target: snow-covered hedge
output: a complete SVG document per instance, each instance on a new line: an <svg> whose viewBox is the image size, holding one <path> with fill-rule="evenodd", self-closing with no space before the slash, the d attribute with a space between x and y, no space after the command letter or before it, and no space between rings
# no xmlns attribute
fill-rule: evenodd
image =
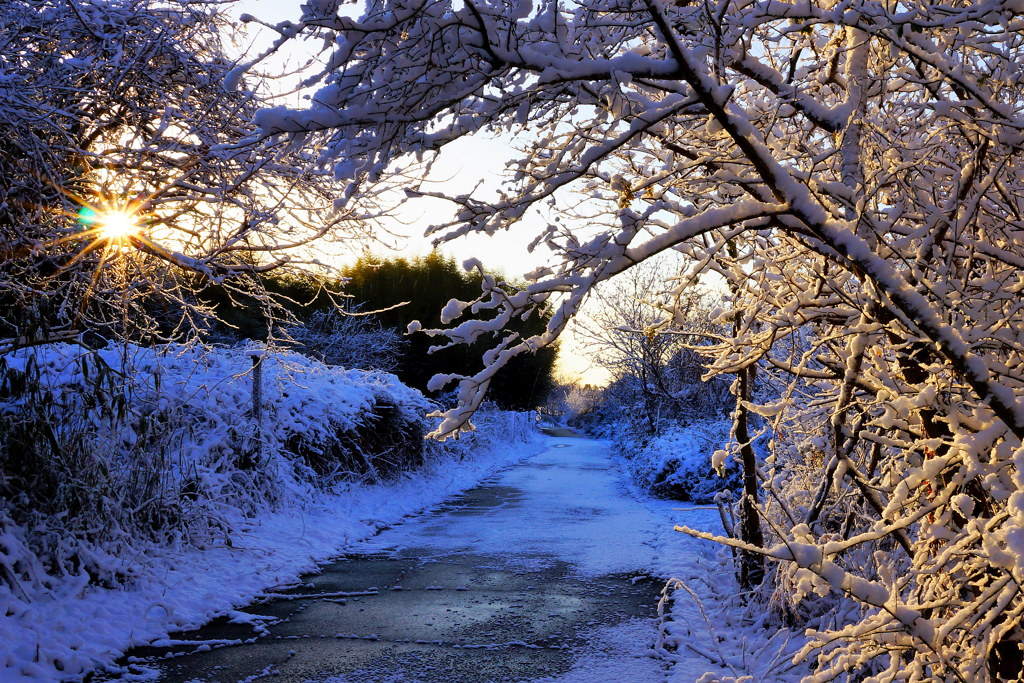
<svg viewBox="0 0 1024 683"><path fill-rule="evenodd" d="M645 395L636 377L626 376L602 390L593 390L571 409L567 403L559 408L568 409L568 424L594 437L612 440L625 458L636 485L660 497L702 503L713 503L717 494L726 490L738 493L742 488L742 475L732 431L735 399L728 394L727 384L720 380L683 382L674 387L672 401L661 401L653 412L645 402ZM762 460L766 457L770 430L757 415L749 417L755 455ZM719 451L720 467L716 467L715 453Z"/></svg>
<svg viewBox="0 0 1024 683"><path fill-rule="evenodd" d="M326 366L294 353L269 352L256 344L228 349L170 345L154 349L123 343L92 352L77 346L59 344L17 351L0 358L0 588L27 594L73 575L100 585L130 584L135 566L124 559L144 543L205 545L228 543L240 519L291 501L315 498L322 491L357 480L374 482L424 463L425 415L432 406L420 393L401 384L393 375ZM262 364L262 395L258 421L254 419L253 357Z"/></svg>
<svg viewBox="0 0 1024 683"><path fill-rule="evenodd" d="M665 428L663 433L633 441L625 434L618 434L616 440L622 447L635 480L656 495L676 499L704 503L712 502L716 494L725 489L736 491L742 486L737 463L727 462L723 473L716 472L712 464L712 454L729 441L731 423L723 418L692 423L686 426L672 425Z"/></svg>
<svg viewBox="0 0 1024 683"><path fill-rule="evenodd" d="M712 503L717 493L727 489L737 492L742 486L738 463L727 460L723 472L716 471L712 463L712 454L729 443L731 422L720 418L682 424L669 422L661 423L659 433L653 435L646 433L635 424L625 420L615 423L605 434L616 442L617 449L625 458L634 481L640 486L657 496L699 503Z"/></svg>

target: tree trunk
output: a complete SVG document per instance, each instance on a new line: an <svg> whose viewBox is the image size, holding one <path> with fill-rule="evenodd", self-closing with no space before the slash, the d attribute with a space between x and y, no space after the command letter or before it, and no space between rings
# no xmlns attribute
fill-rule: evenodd
<svg viewBox="0 0 1024 683"><path fill-rule="evenodd" d="M764 547L764 541L758 508L759 492L756 470L756 457L750 439L748 424L748 412L743 402L749 401L756 366L749 365L740 369L734 384L736 400L734 415L734 432L740 451L743 481L743 493L740 512L740 530L741 540L758 547ZM745 590L750 590L760 584L764 577L764 557L756 553L740 551L740 585ZM738 337L742 329L741 313L737 309L733 322L733 336ZM734 242L730 241L727 245L728 256L735 261L738 257L738 251ZM734 304L738 292L733 285Z"/></svg>
<svg viewBox="0 0 1024 683"><path fill-rule="evenodd" d="M735 420L735 436L740 446L743 480L743 495L741 503L740 520L741 539L745 542L760 547L764 547L764 541L757 504L759 499L759 490L756 472L756 457L750 439L748 424L748 412L742 402L749 399L754 370L753 366L749 366L740 371L737 381ZM752 589L761 583L764 577L764 559L760 554L743 551L740 555L740 586L746 590Z"/></svg>

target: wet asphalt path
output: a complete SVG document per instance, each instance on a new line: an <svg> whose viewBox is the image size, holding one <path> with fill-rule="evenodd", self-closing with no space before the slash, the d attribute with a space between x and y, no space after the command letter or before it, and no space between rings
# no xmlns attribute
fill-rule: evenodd
<svg viewBox="0 0 1024 683"><path fill-rule="evenodd" d="M662 681L663 664L648 654L656 632L656 608L662 581L647 574L658 562L664 523L642 501L630 497L621 470L611 458L606 444L559 435L541 452L478 487L375 537L296 585L272 589L261 602L217 620L197 631L178 635L164 647L139 647L121 661L146 679L172 682L205 681L461 682L558 680L594 683Z"/></svg>

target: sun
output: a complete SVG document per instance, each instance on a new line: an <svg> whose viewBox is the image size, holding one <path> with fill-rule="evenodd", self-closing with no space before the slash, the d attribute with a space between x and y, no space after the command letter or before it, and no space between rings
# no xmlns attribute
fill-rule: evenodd
<svg viewBox="0 0 1024 683"><path fill-rule="evenodd" d="M81 209L78 216L79 222L100 238L112 242L123 243L140 234L143 228L143 218L134 206L127 204L123 206L111 205L86 206Z"/></svg>
<svg viewBox="0 0 1024 683"><path fill-rule="evenodd" d="M114 210L104 213L100 213L97 217L97 227L104 238L114 241L125 241L140 231L141 225L138 215L126 211Z"/></svg>

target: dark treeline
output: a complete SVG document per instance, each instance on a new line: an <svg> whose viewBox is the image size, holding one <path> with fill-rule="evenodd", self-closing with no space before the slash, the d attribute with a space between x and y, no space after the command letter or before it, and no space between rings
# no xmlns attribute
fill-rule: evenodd
<svg viewBox="0 0 1024 683"><path fill-rule="evenodd" d="M434 253L413 259L364 256L341 271L341 279L332 279L277 274L260 279L260 292L255 291L249 296L217 287L210 287L201 295L205 302L213 307L217 321L212 333L226 339L265 339L274 328L275 318L265 306L249 305L272 299L278 312L285 311L301 323L317 312L330 311L339 307L370 314L371 321L383 328L405 332L410 322L418 319L426 329L440 327L440 311L451 298L470 302L481 294L480 274L464 272L452 258ZM442 349L430 354L429 349L441 343L422 331L406 336L406 343L401 346L395 374L405 383L437 397L436 392L427 392L427 384L432 376L439 373L471 374L481 367L485 342ZM535 354L518 356L494 378L489 389L489 398L502 407L512 409L531 409L544 401L553 385L553 370L557 349L545 348ZM514 331L524 336L542 332L550 314L517 322Z"/></svg>

